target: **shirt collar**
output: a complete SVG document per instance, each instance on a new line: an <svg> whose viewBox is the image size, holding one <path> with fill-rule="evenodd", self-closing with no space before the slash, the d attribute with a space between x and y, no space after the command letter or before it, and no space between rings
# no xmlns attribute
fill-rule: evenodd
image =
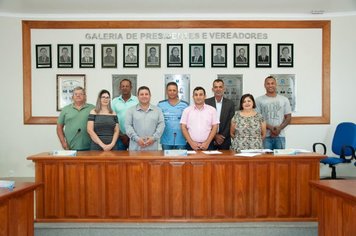
<svg viewBox="0 0 356 236"><path fill-rule="evenodd" d="M142 110L140 111L144 111L145 110L141 109L141 107L139 103L136 105L136 110L138 111ZM152 105L150 104L146 112L150 110L153 110Z"/></svg>
<svg viewBox="0 0 356 236"><path fill-rule="evenodd" d="M195 110L199 110L200 111L205 109L206 108L206 104L204 103L203 107L201 109L197 108L195 104L193 106Z"/></svg>
<svg viewBox="0 0 356 236"><path fill-rule="evenodd" d="M131 101L133 100L133 95L131 94L130 98L126 101L122 98L122 95L119 96L119 99L125 102Z"/></svg>

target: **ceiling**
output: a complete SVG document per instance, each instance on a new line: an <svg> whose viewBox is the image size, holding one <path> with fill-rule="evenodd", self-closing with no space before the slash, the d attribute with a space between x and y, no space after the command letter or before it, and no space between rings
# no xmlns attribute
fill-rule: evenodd
<svg viewBox="0 0 356 236"><path fill-rule="evenodd" d="M45 15L50 16L91 17L99 16L100 17L125 17L130 16L137 17L141 16L154 17L162 17L169 18L202 16L206 18L219 16L222 17L235 17L252 16L256 17L281 16L312 16L311 11L323 12L322 16L333 15L356 15L356 0L271 0L267 1L261 0L171 0L71 0L0 0L0 16L12 15L20 17ZM319 13L315 15L321 16Z"/></svg>

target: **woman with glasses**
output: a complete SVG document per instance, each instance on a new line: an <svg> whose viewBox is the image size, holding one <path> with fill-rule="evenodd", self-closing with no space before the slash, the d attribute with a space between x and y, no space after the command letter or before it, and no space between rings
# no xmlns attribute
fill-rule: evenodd
<svg viewBox="0 0 356 236"><path fill-rule="evenodd" d="M118 121L116 113L112 110L111 105L110 93L106 90L101 90L98 95L96 106L90 113L88 119L87 127L87 131L91 138L90 150L103 150L105 151L116 150L116 144L119 134L119 128Z"/></svg>

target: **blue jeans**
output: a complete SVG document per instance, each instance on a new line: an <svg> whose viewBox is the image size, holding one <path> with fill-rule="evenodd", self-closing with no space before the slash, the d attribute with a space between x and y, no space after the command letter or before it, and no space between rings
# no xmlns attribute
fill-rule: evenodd
<svg viewBox="0 0 356 236"><path fill-rule="evenodd" d="M177 149L182 150L186 149L186 145L170 145L162 144L162 149L165 150L175 150Z"/></svg>
<svg viewBox="0 0 356 236"><path fill-rule="evenodd" d="M285 137L266 137L263 142L263 145L265 149L272 149L270 150L277 149L285 149Z"/></svg>
<svg viewBox="0 0 356 236"><path fill-rule="evenodd" d="M126 150L129 148L125 146L121 140L122 139L118 139L117 142L117 150Z"/></svg>

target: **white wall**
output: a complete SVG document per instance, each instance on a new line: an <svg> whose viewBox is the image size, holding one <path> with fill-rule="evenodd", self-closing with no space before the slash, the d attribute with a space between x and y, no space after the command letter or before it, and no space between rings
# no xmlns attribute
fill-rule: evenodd
<svg viewBox="0 0 356 236"><path fill-rule="evenodd" d="M34 176L34 168L33 163L25 159L27 156L45 151L49 151L60 148L60 144L56 136L54 125L23 125L23 118L22 73L22 46L21 19L14 18L0 17L0 31L1 39L0 50L3 54L0 60L0 81L2 82L1 91L0 107L2 112L0 118L0 128L2 135L0 146L0 176ZM342 121L349 121L356 122L356 100L354 97L356 87L355 68L355 62L354 55L356 55L356 33L353 29L356 22L356 16L331 18L332 24L331 31L332 35L331 44L331 125L292 125L287 128L287 146L310 149L313 142L325 142L330 148L330 142L334 131L337 124ZM356 176L356 168L352 165L337 166L339 175ZM321 175L329 175L329 168L321 165ZM45 94L49 88L44 87L42 92ZM208 89L210 85L203 86ZM313 103L312 97L309 103ZM197 85L193 83L191 87Z"/></svg>

